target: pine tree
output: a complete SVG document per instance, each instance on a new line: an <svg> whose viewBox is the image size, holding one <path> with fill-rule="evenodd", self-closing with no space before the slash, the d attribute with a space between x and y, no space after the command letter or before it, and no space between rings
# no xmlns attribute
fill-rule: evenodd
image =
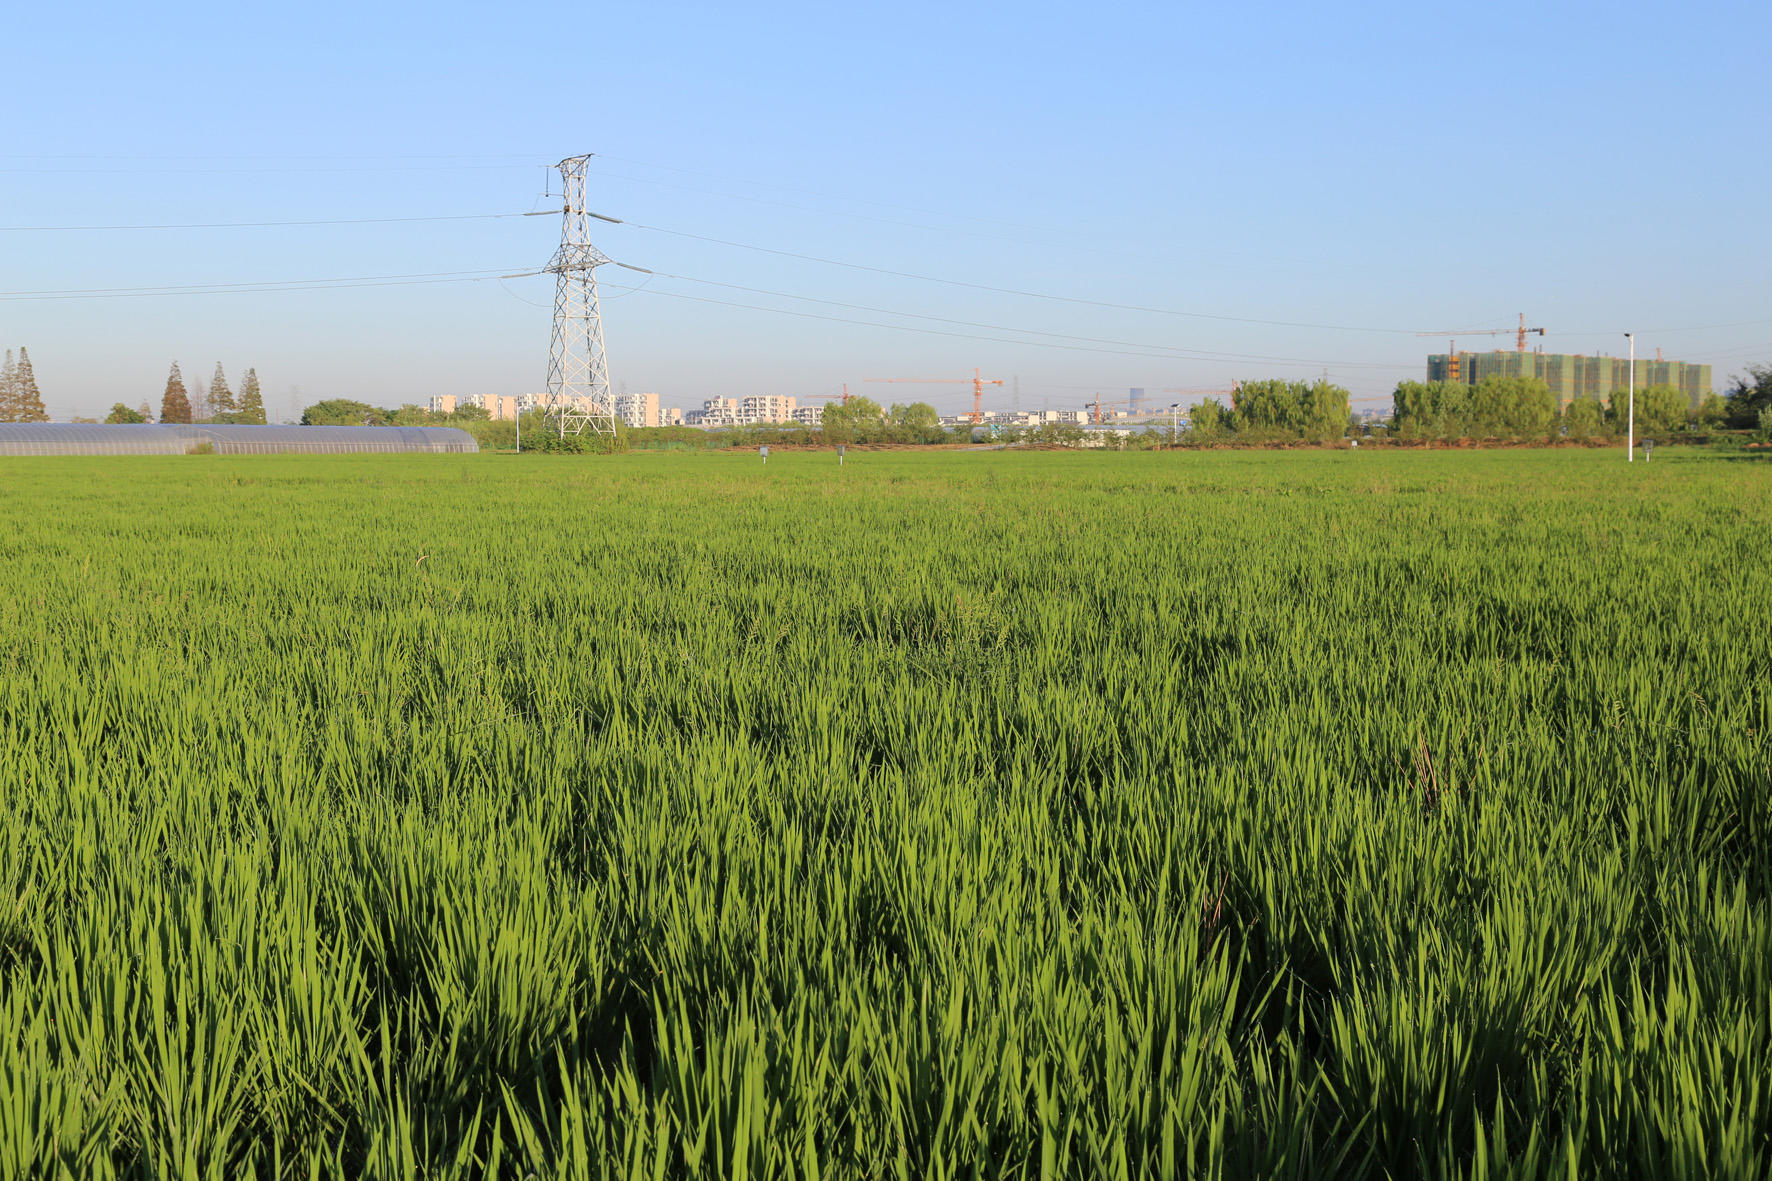
<svg viewBox="0 0 1772 1181"><path fill-rule="evenodd" d="M144 398L137 409L144 423L150 423L154 422L154 417L150 401Z"/></svg>
<svg viewBox="0 0 1772 1181"><path fill-rule="evenodd" d="M236 421L245 424L262 424L266 422L266 418L259 381L254 368L249 368L244 376Z"/></svg>
<svg viewBox="0 0 1772 1181"><path fill-rule="evenodd" d="M192 407L185 388L178 364L175 360L172 365L162 400L160 418L161 423L179 423L188 424L192 422Z"/></svg>
<svg viewBox="0 0 1772 1181"><path fill-rule="evenodd" d="M210 385L209 393L210 411L215 421L223 423L233 422L238 408L233 394L226 380L222 365L218 360Z"/></svg>
<svg viewBox="0 0 1772 1181"><path fill-rule="evenodd" d="M34 371L26 349L21 346L13 381L12 402L17 412L14 421L25 422L46 422L50 420L34 378Z"/></svg>
<svg viewBox="0 0 1772 1181"><path fill-rule="evenodd" d="M17 422L15 393L16 385L16 370L12 350L5 351L3 368L0 368L0 422Z"/></svg>

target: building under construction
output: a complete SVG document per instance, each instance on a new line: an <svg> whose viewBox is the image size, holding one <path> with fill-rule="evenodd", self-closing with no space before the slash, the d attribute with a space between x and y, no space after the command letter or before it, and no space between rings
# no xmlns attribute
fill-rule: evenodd
<svg viewBox="0 0 1772 1181"><path fill-rule="evenodd" d="M1613 392L1628 389L1631 362L1624 358L1500 350L1487 352L1463 352L1430 355L1427 361L1427 381L1461 381L1473 385L1490 376L1535 377L1545 382L1561 408L1579 398L1594 398L1605 402ZM1682 390L1695 410L1711 391L1712 367L1708 364L1640 358L1636 361L1636 388L1666 385Z"/></svg>

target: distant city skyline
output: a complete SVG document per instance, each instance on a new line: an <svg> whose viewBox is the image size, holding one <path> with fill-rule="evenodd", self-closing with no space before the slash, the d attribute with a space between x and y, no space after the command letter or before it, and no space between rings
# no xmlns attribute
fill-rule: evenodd
<svg viewBox="0 0 1772 1181"><path fill-rule="evenodd" d="M171 10L35 8L9 32L14 122L0 167L0 346L29 348L50 414L62 420L156 399L174 359L191 375L256 366L272 419L324 397L425 405L431 397L533 393L545 385L552 279L503 277L540 268L559 239L547 191L561 156L595 152L590 180L604 253L655 273L601 270L612 380L688 410L711 398L863 394L881 402L929 400L945 415L971 407L969 387L873 385L884 377L997 377L987 408L1059 409L1143 388L1150 406L1240 379L1331 377L1371 407L1448 345L1430 332L1509 328L1524 311L1548 353L1621 355L1632 330L1640 353L1712 365L1718 390L1748 362L1772 361L1772 238L1763 231L1769 113L1752 51L1772 30L1764 5L1501 5L1476 16L1393 5L1209 8L1132 3L1091 11L1047 4L892 7L654 5L601 13L550 3L503 11L321 4L297 12L188 5ZM584 69L562 69L553 50L571 28L585 36Z"/></svg>

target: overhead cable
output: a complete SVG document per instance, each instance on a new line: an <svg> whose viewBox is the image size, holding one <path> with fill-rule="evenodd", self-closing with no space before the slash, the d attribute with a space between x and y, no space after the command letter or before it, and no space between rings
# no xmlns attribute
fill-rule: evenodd
<svg viewBox="0 0 1772 1181"><path fill-rule="evenodd" d="M1010 339L907 325L890 324L713 298L655 288L616 286L618 290L780 314L859 326L1005 344L1170 360L1264 360L1270 363L1319 365L1330 364L1354 367L1352 363L1307 359L1283 360L1201 352L1190 355L1180 355L1173 351L1152 351L1147 348L1100 348L1082 344ZM1373 363L1359 363L1360 368L1416 369L1415 365Z"/></svg>
<svg viewBox="0 0 1772 1181"><path fill-rule="evenodd" d="M1257 325L1413 336L1417 333L1412 329L1285 321L1128 304L1021 289L1003 287L892 269L712 237L598 214L600 218L639 229L719 245L873 273L993 293L1129 311Z"/></svg>
<svg viewBox="0 0 1772 1181"><path fill-rule="evenodd" d="M269 292L329 289L345 287L481 281L495 279L503 267L484 270L361 276L304 280L261 281L248 283L220 283L130 288L58 289L28 291L0 292L0 300L15 301L66 299L142 297L201 294L247 294Z"/></svg>
<svg viewBox="0 0 1772 1181"><path fill-rule="evenodd" d="M547 210L534 213L511 213L398 217L194 223L137 224L127 225L63 225L0 226L0 232L102 231L174 230L224 228L250 228L409 223L503 219L558 214L559 210Z"/></svg>
<svg viewBox="0 0 1772 1181"><path fill-rule="evenodd" d="M1154 343L1098 338L963 320L875 306L850 303L734 284L660 271L655 273L660 277L754 294L790 299L853 310L913 318L951 325L1093 344L1109 345L1148 351L1174 354L1180 359L1246 360L1351 366L1416 367L1373 363L1234 353Z"/></svg>

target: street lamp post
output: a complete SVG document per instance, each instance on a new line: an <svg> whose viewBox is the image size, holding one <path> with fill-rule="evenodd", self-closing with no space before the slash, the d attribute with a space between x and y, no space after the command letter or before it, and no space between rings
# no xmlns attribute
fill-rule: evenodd
<svg viewBox="0 0 1772 1181"><path fill-rule="evenodd" d="M1627 385L1629 390L1627 404L1627 462L1634 462L1634 333L1625 333L1630 345Z"/></svg>

